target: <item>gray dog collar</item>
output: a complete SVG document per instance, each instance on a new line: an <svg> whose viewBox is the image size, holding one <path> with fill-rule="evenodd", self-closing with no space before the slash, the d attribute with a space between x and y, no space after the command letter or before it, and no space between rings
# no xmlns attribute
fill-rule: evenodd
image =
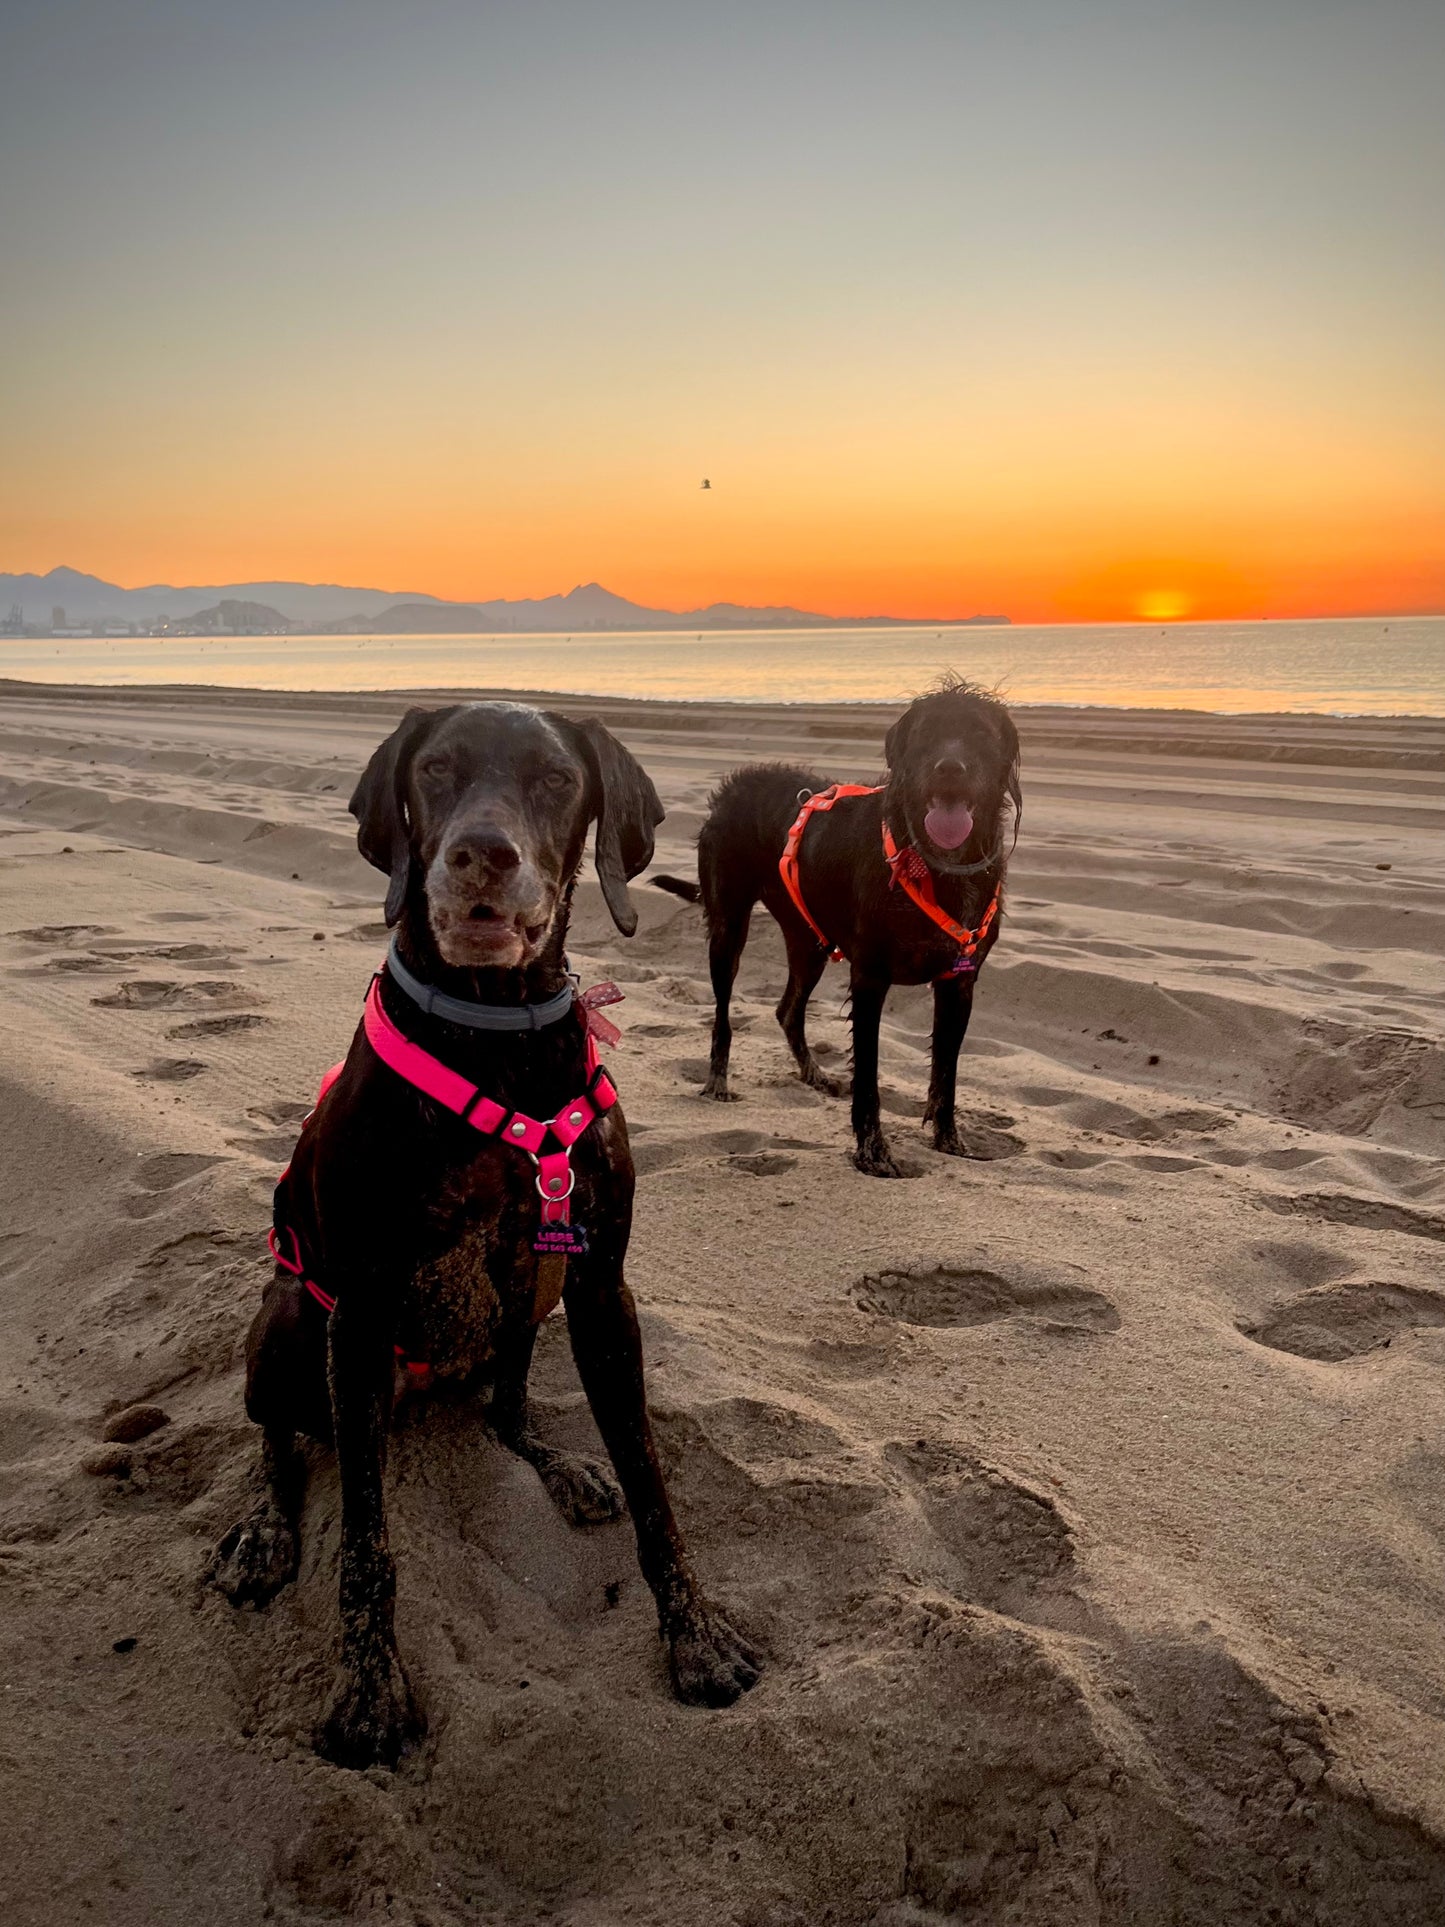
<svg viewBox="0 0 1445 1927"><path fill-rule="evenodd" d="M401 963L394 938L388 952L386 968L399 989L425 1013L468 1028L492 1031L524 1031L544 1029L563 1018L573 1007L577 991L571 981L552 997L541 1002L512 1005L496 1005L456 998L422 982Z"/></svg>

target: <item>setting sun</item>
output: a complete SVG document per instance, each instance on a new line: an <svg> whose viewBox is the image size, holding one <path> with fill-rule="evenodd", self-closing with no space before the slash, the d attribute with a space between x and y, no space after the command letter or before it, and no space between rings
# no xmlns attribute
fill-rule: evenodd
<svg viewBox="0 0 1445 1927"><path fill-rule="evenodd" d="M1145 621L1173 621L1188 617L1194 606L1193 598L1185 591L1161 589L1143 592L1137 599L1135 607L1138 616Z"/></svg>

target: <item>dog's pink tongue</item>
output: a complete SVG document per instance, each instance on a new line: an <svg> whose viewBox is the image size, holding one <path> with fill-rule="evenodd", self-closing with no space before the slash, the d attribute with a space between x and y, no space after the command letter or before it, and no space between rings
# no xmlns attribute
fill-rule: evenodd
<svg viewBox="0 0 1445 1927"><path fill-rule="evenodd" d="M930 839L939 847L951 850L959 848L966 843L974 827L974 817L965 804L950 806L934 806L925 814L924 827Z"/></svg>

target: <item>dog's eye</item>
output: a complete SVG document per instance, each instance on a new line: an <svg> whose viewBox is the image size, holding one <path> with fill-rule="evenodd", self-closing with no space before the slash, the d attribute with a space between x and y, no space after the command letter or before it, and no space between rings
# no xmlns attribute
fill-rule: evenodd
<svg viewBox="0 0 1445 1927"><path fill-rule="evenodd" d="M572 786L572 778L569 773L561 770L553 770L546 773L542 779L544 787L553 792L560 792Z"/></svg>
<svg viewBox="0 0 1445 1927"><path fill-rule="evenodd" d="M444 757L433 757L422 763L420 773L425 777L435 779L442 777L447 773L449 765Z"/></svg>

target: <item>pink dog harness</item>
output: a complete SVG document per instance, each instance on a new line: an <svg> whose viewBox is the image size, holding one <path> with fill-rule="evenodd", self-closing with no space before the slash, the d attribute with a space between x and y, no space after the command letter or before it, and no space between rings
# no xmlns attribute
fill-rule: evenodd
<svg viewBox="0 0 1445 1927"><path fill-rule="evenodd" d="M585 1246L556 1231L549 1239L549 1228L570 1225L570 1198L576 1182L569 1158L572 1146L592 1122L616 1104L618 1093L600 1063L593 1027L589 1021L586 1040L588 1081L585 1090L545 1122L502 1106L405 1036L382 1009L378 979L374 979L366 1001L364 1017L366 1036L379 1057L398 1075L486 1136L496 1137L528 1154L536 1168L536 1187L541 1200L541 1227L533 1247L539 1251L578 1256ZM597 987L580 999L589 1018L597 1003L617 1001L621 996L611 984Z"/></svg>
<svg viewBox="0 0 1445 1927"><path fill-rule="evenodd" d="M618 1102L618 1092L599 1061L598 1038L612 1045L620 1040L616 1027L600 1014L600 1007L623 999L615 984L604 983L576 996L586 1023L586 1087L552 1117L543 1121L500 1104L406 1036L382 1008L379 976L372 981L363 1012L367 1040L388 1069L484 1135L494 1137L526 1153L535 1167L541 1220L532 1244L548 1275L541 1296L558 1302L567 1257L583 1255L587 1249L585 1230L571 1223L570 1199L575 1188L571 1149L587 1128ZM298 1235L290 1224L270 1230L267 1243L277 1264L300 1279L307 1292L329 1315L337 1300L308 1275ZM304 1130L344 1068L344 1061L328 1069L321 1083L316 1105L303 1122ZM430 1365L406 1359L401 1347L394 1348L409 1372L424 1381L430 1377ZM280 1231L289 1237L290 1254L281 1248Z"/></svg>

